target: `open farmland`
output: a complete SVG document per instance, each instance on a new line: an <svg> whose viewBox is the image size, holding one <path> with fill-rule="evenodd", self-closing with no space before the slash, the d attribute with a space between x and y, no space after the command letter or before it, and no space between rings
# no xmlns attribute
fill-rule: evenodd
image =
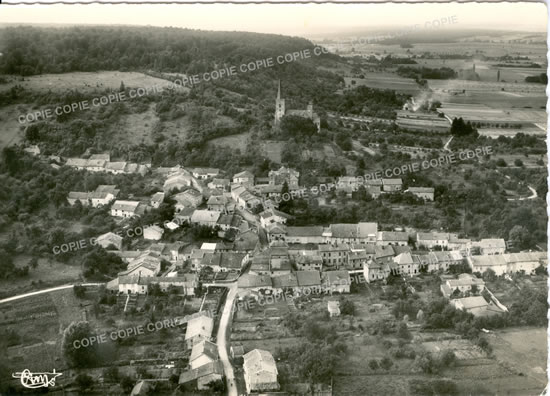
<svg viewBox="0 0 550 396"><path fill-rule="evenodd" d="M172 83L166 80L149 76L145 74L137 72L103 71L99 72L75 72L59 74L46 74L27 77L12 77L8 76L8 82L0 85L0 92L11 89L14 85L19 85L29 90L40 93L51 92L65 92L76 89L83 94L90 94L109 89L118 89L123 81L126 88L148 88L152 89L153 87L164 88L173 87ZM178 89L188 90L188 89L179 87Z"/></svg>
<svg viewBox="0 0 550 396"><path fill-rule="evenodd" d="M368 72L364 74L365 78L354 78L346 77L344 78L346 87L350 88L358 86L366 86L371 88L384 89L389 89L404 93L412 94L416 94L420 92L418 85L412 79L400 77L394 74L388 73L374 73ZM356 83L352 85L352 80Z"/></svg>

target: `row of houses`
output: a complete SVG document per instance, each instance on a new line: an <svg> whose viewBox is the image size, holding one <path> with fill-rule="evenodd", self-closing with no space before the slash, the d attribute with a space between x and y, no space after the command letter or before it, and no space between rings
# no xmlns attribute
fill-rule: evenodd
<svg viewBox="0 0 550 396"><path fill-rule="evenodd" d="M151 167L151 164L145 164L145 165L123 161L111 162L110 160L110 156L107 152L106 154L93 154L88 159L80 158L68 158L65 165L72 167L79 170L86 170L92 172L105 172L113 174L138 174L145 175Z"/></svg>
<svg viewBox="0 0 550 396"><path fill-rule="evenodd" d="M311 244L309 243L317 244L330 243L334 244L345 243L375 243L378 235L377 223L361 222L357 224L332 224L327 227L319 226L307 226L293 227L278 223L273 223L266 228L269 241L282 240L288 243Z"/></svg>
<svg viewBox="0 0 550 396"><path fill-rule="evenodd" d="M335 188L337 192L342 191L350 195L352 192L357 191L360 186L363 186L369 194L376 198L384 193L389 193L401 191L405 192L409 192L414 195L427 201L434 201L434 187L410 187L403 191L403 184L401 178L387 178L367 180L363 180L359 177L349 176L343 176L338 179Z"/></svg>
<svg viewBox="0 0 550 396"><path fill-rule="evenodd" d="M367 282L377 281L387 279L392 274L400 276L418 276L423 269L427 272L447 271L451 266L463 264L464 258L459 251L441 251L429 252L425 254L412 254L408 248L397 255L379 255L369 259L363 266L363 273ZM388 246L398 252L406 247L394 247Z"/></svg>
<svg viewBox="0 0 550 396"><path fill-rule="evenodd" d="M417 233L416 243L418 248L433 249L437 247L452 250L459 250L464 253L464 256L469 256L474 249L478 251L482 255L493 255L504 254L506 251L506 242L501 238L496 238L482 239L479 241L475 241L465 238L459 238L457 234L437 232L430 232L428 233Z"/></svg>
<svg viewBox="0 0 550 396"><path fill-rule="evenodd" d="M68 202L71 206L75 205L78 200L83 206L99 207L110 204L118 195L120 191L115 185L99 185L94 191L88 192L76 192L70 191L67 197Z"/></svg>
<svg viewBox="0 0 550 396"><path fill-rule="evenodd" d="M493 270L497 276L524 271L527 274L532 274L538 266L548 267L548 259L547 252L518 252L520 253L502 254L493 254L473 256L467 257L467 262L472 271L483 273L489 269Z"/></svg>
<svg viewBox="0 0 550 396"><path fill-rule="evenodd" d="M349 272L344 270L324 272L321 274L317 271L297 271L273 276L266 274L260 274L250 273L242 275L238 281L239 291L240 295L277 294L285 292L289 290L298 295L305 295L319 293L350 293L351 280Z"/></svg>

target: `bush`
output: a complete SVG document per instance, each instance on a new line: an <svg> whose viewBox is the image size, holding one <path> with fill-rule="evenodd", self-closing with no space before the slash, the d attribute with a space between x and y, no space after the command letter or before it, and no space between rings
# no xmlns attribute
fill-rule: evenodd
<svg viewBox="0 0 550 396"><path fill-rule="evenodd" d="M117 382L119 379L119 374L118 367L114 366L112 366L103 370L103 377L108 380L112 382Z"/></svg>
<svg viewBox="0 0 550 396"><path fill-rule="evenodd" d="M76 297L80 299L84 298L86 293L86 289L84 286L78 285L74 285L73 288L74 293Z"/></svg>
<svg viewBox="0 0 550 396"><path fill-rule="evenodd" d="M340 308L341 314L345 315L349 315L353 316L355 312L355 306L353 302L349 300L344 299L340 299Z"/></svg>
<svg viewBox="0 0 550 396"><path fill-rule="evenodd" d="M399 325L397 333L397 336L405 340L410 340L412 337L405 322L401 322Z"/></svg>
<svg viewBox="0 0 550 396"><path fill-rule="evenodd" d="M381 367L386 370L389 370L393 365L393 361L388 357L384 357L380 362L380 367Z"/></svg>
<svg viewBox="0 0 550 396"><path fill-rule="evenodd" d="M83 391L88 389L92 387L94 383L93 378L85 374L79 374L75 379L75 383L81 391Z"/></svg>
<svg viewBox="0 0 550 396"><path fill-rule="evenodd" d="M440 358L441 365L445 367L451 367L455 365L456 363L456 356L453 351L449 350L445 350L442 354Z"/></svg>
<svg viewBox="0 0 550 396"><path fill-rule="evenodd" d="M368 364L369 364L369 368L373 370L377 370L380 366L377 360L375 359L371 359Z"/></svg>

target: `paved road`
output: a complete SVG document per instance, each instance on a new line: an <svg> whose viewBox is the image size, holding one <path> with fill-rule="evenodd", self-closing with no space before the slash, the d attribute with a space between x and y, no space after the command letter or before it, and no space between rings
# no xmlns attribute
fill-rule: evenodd
<svg viewBox="0 0 550 396"><path fill-rule="evenodd" d="M446 151L452 152L451 151L449 148L449 145L451 142L453 138L453 136L451 136L449 140L445 144L443 149Z"/></svg>
<svg viewBox="0 0 550 396"><path fill-rule="evenodd" d="M231 287L227 295L225 305L223 309L221 319L219 325L217 337L217 344L219 355L223 365L227 383L228 396L238 396L238 391L236 385L235 377L233 368L229 360L228 351L226 340L227 334L227 328L232 317L233 305L238 291L237 283L234 283Z"/></svg>
<svg viewBox="0 0 550 396"><path fill-rule="evenodd" d="M0 304L9 302L28 297L46 293L72 288L75 285L71 284L67 284L69 285L64 285L48 289L46 289L15 296L0 300ZM82 283L81 286L98 286L103 285L103 283Z"/></svg>

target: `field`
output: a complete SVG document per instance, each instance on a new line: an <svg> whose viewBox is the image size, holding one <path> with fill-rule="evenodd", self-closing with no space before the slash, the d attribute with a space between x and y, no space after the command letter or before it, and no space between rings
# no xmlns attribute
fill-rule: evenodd
<svg viewBox="0 0 550 396"><path fill-rule="evenodd" d="M11 105L0 108L0 121L2 124L2 130L0 133L0 149L12 144L17 144L23 141L24 136L22 124L19 123L18 118L21 114L27 114L20 105Z"/></svg>
<svg viewBox="0 0 550 396"><path fill-rule="evenodd" d="M19 77L7 77L10 82L0 85L0 92L8 90L16 85L20 85L26 89L43 93L50 91L57 92L65 92L71 90L76 89L85 94L90 94L109 89L118 89L123 81L126 88L148 88L156 86L166 88L173 85L169 81L149 76L142 73L134 72L104 71L100 72L76 72L60 74L47 74L21 78ZM177 88L180 89L188 89L186 88Z"/></svg>
<svg viewBox="0 0 550 396"><path fill-rule="evenodd" d="M540 386L544 386L547 382L546 364L548 352L547 343L547 328L515 328L495 331L488 339L493 347L495 357L497 361L511 369L539 382Z"/></svg>
<svg viewBox="0 0 550 396"><path fill-rule="evenodd" d="M70 265L44 259L38 259L39 263L36 269L29 269L29 275L23 278L18 278L0 281L1 296L8 296L16 294L21 294L30 291L35 290L37 285L43 288L50 286L56 286L68 283L72 283L80 281L81 270L79 266ZM15 259L16 266L21 267L27 265L31 257L17 256Z"/></svg>
<svg viewBox="0 0 550 396"><path fill-rule="evenodd" d="M265 156L272 161L277 163L281 163L282 159L281 158L283 148L285 143L280 141L272 141L266 140L261 142L261 149Z"/></svg>
<svg viewBox="0 0 550 396"><path fill-rule="evenodd" d="M235 149L239 149L243 152L245 152L251 134L248 132L245 133L216 138L209 141L208 144L217 146L228 147Z"/></svg>
<svg viewBox="0 0 550 396"><path fill-rule="evenodd" d="M420 92L418 85L412 79L400 77L395 74L389 73L367 72L362 74L366 77L364 78L358 78L344 77L346 88L351 88L359 86L366 86L372 88L397 90L395 91L414 95ZM352 80L356 82L352 85Z"/></svg>

